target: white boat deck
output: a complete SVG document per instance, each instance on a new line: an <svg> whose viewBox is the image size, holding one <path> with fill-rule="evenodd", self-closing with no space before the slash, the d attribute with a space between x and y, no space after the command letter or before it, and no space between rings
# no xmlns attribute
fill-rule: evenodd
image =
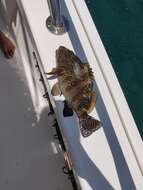
<svg viewBox="0 0 143 190"><path fill-rule="evenodd" d="M70 181L67 178L62 172L62 168L64 165L64 161L57 140L54 140L53 136L56 132L52 129L52 125L54 122L54 118L46 116L49 111L49 106L47 101L42 100L40 105L41 111L39 117L37 117L37 113L34 107L26 77L24 73L23 64L17 51L15 57L10 60L5 59L1 51L0 54L0 190L40 190L38 189L46 190L48 189L53 190L71 190L72 188ZM42 93L39 88L39 98L42 97Z"/></svg>
<svg viewBox="0 0 143 190"><path fill-rule="evenodd" d="M113 190L111 189L120 190L143 190L143 182L141 157L142 153L141 152L139 157L139 151L141 151L142 145L140 137L138 134L137 129L131 129L137 138L139 146L135 147L135 143L131 143L132 140L125 129L121 116L118 109L114 98L119 98L124 99L123 95L120 97L113 97L103 74L104 71L99 63L99 57L103 55L104 57L104 50L102 54L95 55L94 49L91 45L91 35L88 35L84 25L84 20L82 20L75 4L73 0L62 1L63 14L67 17L70 23L70 29L65 35L59 36L55 36L48 31L46 27L46 20L49 15L47 0L36 0L38 1L30 0L20 0L18 3L24 25L27 29L29 35L41 64L40 66L43 73L51 71L55 64L55 50L61 45L65 46L70 49L74 50L77 55L84 61L88 61L94 72L96 80L95 89L98 93L98 99L96 109L91 114L91 115L100 119L103 123L103 127L87 138L83 138L80 133L76 116L68 118L64 118L62 113L64 96L58 96L54 98L50 96L66 145L72 162L72 166L76 176L82 190ZM51 80L46 82L50 94L50 89L57 80ZM124 115L131 115L128 107L123 105L124 111L123 109ZM132 118L129 122L131 127L135 126L134 120ZM113 86L119 86L118 82L114 79ZM96 33L93 33L93 40L96 35ZM89 20L89 24L91 18L86 15ZM101 42L96 41L95 43L99 43L99 47ZM138 148L137 155L135 148ZM81 1L81 11L83 2ZM112 90L112 85L110 82L110 86ZM17 29L19 24L17 21ZM109 73L113 70L109 69ZM16 29L17 35L19 34ZM85 4L83 8L85 10ZM29 51L33 51L30 48Z"/></svg>

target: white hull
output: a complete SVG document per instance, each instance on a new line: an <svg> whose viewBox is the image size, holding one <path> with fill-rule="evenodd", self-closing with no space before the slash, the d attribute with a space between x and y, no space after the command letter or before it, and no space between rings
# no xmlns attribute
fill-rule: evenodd
<svg viewBox="0 0 143 190"><path fill-rule="evenodd" d="M48 5L46 0L28 0L30 1L22 0L18 1L17 14L15 21L16 25L13 24L13 30L15 34L19 49L22 61L24 64L23 68L25 71L27 78L34 108L39 119L43 105L39 92L43 91L38 81L39 73L35 67L36 62L33 56L33 51L36 56L42 75L44 79L44 83L50 96L50 100L54 109L69 157L71 160L71 167L74 173L76 181L79 187L84 190L109 190L113 189L120 190L143 190L143 160L142 162L143 154L143 144L132 116L115 74L105 50L85 4L83 0L70 0L62 1L62 6L63 14L70 22L69 32L61 36L56 36L50 33L46 27L46 20L49 15ZM64 118L62 113L64 96L52 97L50 91L56 80L52 80L48 81L44 73L51 71L55 64L55 50L61 45L74 50L77 55L84 61L88 61L94 71L96 82L95 89L99 94L96 108L91 114L92 116L100 119L104 126L87 138L83 138L80 133L76 116L68 118Z"/></svg>

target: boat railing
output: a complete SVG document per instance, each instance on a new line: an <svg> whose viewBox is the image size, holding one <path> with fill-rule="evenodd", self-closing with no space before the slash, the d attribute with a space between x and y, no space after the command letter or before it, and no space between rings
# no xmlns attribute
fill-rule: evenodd
<svg viewBox="0 0 143 190"><path fill-rule="evenodd" d="M50 15L47 20L46 23L47 27L51 33L52 32L54 34L59 35L64 34L68 29L68 23L67 19L63 16L61 14L61 7L60 0L47 0L48 2L49 9L50 13Z"/></svg>

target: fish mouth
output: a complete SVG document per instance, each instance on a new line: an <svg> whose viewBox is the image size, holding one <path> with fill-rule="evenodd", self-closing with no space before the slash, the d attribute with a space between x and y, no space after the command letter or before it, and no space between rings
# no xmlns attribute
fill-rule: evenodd
<svg viewBox="0 0 143 190"><path fill-rule="evenodd" d="M68 51L66 47L62 46L61 46L57 49L56 50L56 58L57 62L59 62L63 56L68 55Z"/></svg>
<svg viewBox="0 0 143 190"><path fill-rule="evenodd" d="M62 53L64 48L65 47L61 46L56 50L56 59L57 57L57 60Z"/></svg>
<svg viewBox="0 0 143 190"><path fill-rule="evenodd" d="M66 53L68 53L68 49L66 47L62 46L61 46L56 50L56 56L58 56L62 55Z"/></svg>

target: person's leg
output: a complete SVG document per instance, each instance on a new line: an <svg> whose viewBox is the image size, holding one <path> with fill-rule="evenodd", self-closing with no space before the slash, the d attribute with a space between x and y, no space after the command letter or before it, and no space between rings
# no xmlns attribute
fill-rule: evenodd
<svg viewBox="0 0 143 190"><path fill-rule="evenodd" d="M0 45L4 54L7 59L8 57L8 59L13 57L15 51L15 47L11 40L10 39L6 37L4 33L0 31Z"/></svg>

